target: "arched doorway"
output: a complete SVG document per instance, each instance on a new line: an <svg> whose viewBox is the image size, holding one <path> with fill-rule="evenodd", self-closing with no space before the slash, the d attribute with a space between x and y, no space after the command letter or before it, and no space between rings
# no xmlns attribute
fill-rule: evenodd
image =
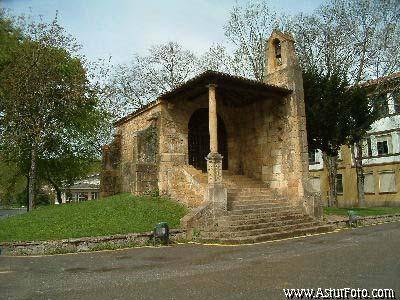
<svg viewBox="0 0 400 300"><path fill-rule="evenodd" d="M206 159L204 158L210 153L210 143L209 128L208 115L209 113L207 108L202 108L195 111L190 118L188 126L188 142L189 164L205 172L207 171ZM223 169L228 170L228 154L227 135L225 125L221 117L218 114L218 151L223 157Z"/></svg>

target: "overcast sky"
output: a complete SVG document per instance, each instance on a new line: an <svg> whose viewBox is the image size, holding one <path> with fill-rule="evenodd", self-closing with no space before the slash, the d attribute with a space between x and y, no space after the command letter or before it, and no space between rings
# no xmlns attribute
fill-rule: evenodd
<svg viewBox="0 0 400 300"><path fill-rule="evenodd" d="M144 54L151 45L172 40L180 42L183 46L197 53L202 53L214 43L222 42L224 38L223 26L227 21L231 7L236 3L247 3L245 0L150 0L141 1L136 0L0 0L1 6L9 10L16 15L23 13L37 15L43 15L46 20L51 20L58 9L60 24L83 45L82 51L89 59L104 58L111 56L114 63L120 63L127 62L134 53ZM294 14L300 12L310 12L320 5L325 0L271 0L270 4L275 10L289 14Z"/></svg>

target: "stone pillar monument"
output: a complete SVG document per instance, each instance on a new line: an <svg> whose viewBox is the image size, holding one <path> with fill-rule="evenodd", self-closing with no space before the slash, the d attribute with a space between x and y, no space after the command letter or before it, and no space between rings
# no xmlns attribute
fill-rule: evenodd
<svg viewBox="0 0 400 300"><path fill-rule="evenodd" d="M216 91L217 85L213 84L208 85L209 93L209 123L210 145L210 152L207 157L208 186L206 196L208 201L213 202L213 207L214 217L224 213L227 209L227 191L222 182L222 155L218 153L217 118Z"/></svg>

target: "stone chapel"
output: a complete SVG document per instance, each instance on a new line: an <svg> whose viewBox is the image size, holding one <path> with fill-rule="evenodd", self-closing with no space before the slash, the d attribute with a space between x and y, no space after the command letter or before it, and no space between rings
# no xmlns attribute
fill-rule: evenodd
<svg viewBox="0 0 400 300"><path fill-rule="evenodd" d="M266 71L264 81L260 82L215 71L206 71L183 84L159 96L155 101L117 121L114 142L103 147L103 167L101 179L101 195L106 196L122 192L141 194L156 191L188 206L191 210L181 221L182 227L186 228L189 236L196 230L203 240L216 240L229 243L253 242L331 230L331 228L318 219L322 214L321 198L308 187L308 154L302 72L295 54L292 35L275 30L268 39Z"/></svg>

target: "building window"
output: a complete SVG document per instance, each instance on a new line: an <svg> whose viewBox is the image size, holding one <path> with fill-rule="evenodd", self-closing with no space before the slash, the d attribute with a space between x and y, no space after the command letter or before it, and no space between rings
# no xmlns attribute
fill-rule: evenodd
<svg viewBox="0 0 400 300"><path fill-rule="evenodd" d="M394 171L387 171L379 174L379 192L382 193L394 193L397 191L396 186L395 174Z"/></svg>
<svg viewBox="0 0 400 300"><path fill-rule="evenodd" d="M385 94L380 94L382 95L378 95L373 101L373 104L374 110L377 110L380 116L383 117L388 115L389 113L389 109L387 95Z"/></svg>
<svg viewBox="0 0 400 300"><path fill-rule="evenodd" d="M364 189L365 193L367 193L371 194L375 193L375 182L373 173L369 173L364 175Z"/></svg>
<svg viewBox="0 0 400 300"><path fill-rule="evenodd" d="M84 201L88 200L88 195L86 193L80 192L77 194L77 201L80 202L80 201Z"/></svg>
<svg viewBox="0 0 400 300"><path fill-rule="evenodd" d="M388 150L388 145L387 141L378 141L377 144L378 155L384 155L389 153Z"/></svg>
<svg viewBox="0 0 400 300"><path fill-rule="evenodd" d="M91 199L93 200L97 200L98 198L98 193L96 192L92 192L91 195Z"/></svg>
<svg viewBox="0 0 400 300"><path fill-rule="evenodd" d="M318 164L318 160L317 162L316 157L317 150L310 150L308 154L309 156L309 164L311 165Z"/></svg>
<svg viewBox="0 0 400 300"><path fill-rule="evenodd" d="M377 147L378 155L385 155L391 153L391 136L389 135L383 135L385 136L381 136L377 137Z"/></svg>
<svg viewBox="0 0 400 300"><path fill-rule="evenodd" d="M310 177L310 182L312 189L316 192L320 192L321 190L321 185L320 178L318 177L312 177L311 179Z"/></svg>
<svg viewBox="0 0 400 300"><path fill-rule="evenodd" d="M372 155L372 148L371 139L369 136L367 139L367 157L371 157Z"/></svg>
<svg viewBox="0 0 400 300"><path fill-rule="evenodd" d="M396 91L392 93L392 97L394 102L394 112L396 113L400 113L400 91Z"/></svg>
<svg viewBox="0 0 400 300"><path fill-rule="evenodd" d="M377 147L378 155L383 155L392 153L391 149L392 147L391 135L383 135L377 137Z"/></svg>
<svg viewBox="0 0 400 300"><path fill-rule="evenodd" d="M343 160L342 156L342 152L340 148L338 151L337 159L338 161L342 161Z"/></svg>
<svg viewBox="0 0 400 300"><path fill-rule="evenodd" d="M337 174L336 179L337 177L337 194L343 194L343 178L342 174Z"/></svg>

